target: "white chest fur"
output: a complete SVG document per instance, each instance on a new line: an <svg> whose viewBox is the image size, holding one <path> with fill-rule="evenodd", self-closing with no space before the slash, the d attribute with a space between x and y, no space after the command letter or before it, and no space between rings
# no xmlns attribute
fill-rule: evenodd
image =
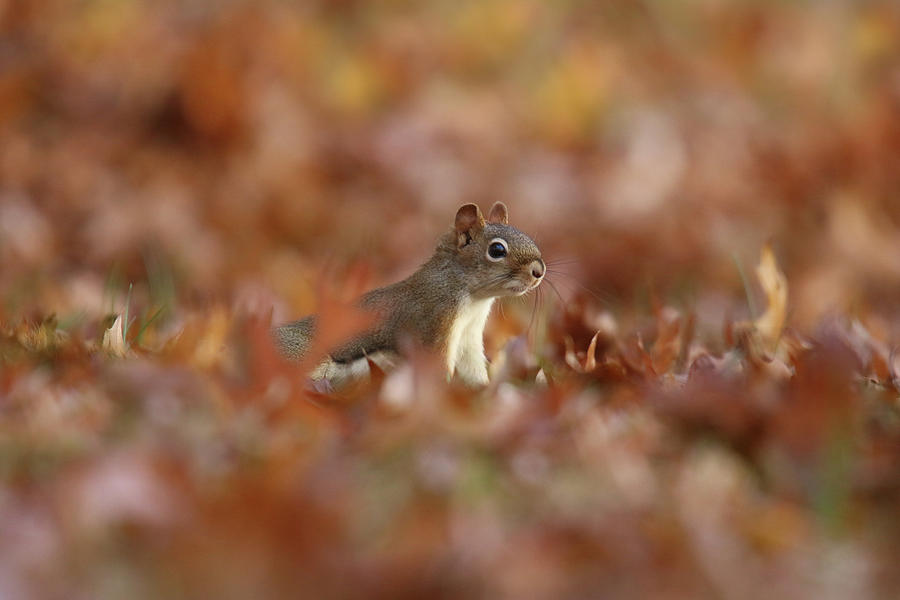
<svg viewBox="0 0 900 600"><path fill-rule="evenodd" d="M451 377L454 373L464 381L471 384L488 384L488 378L486 360L484 355L483 336L484 327L492 306L494 299L472 300L467 298L463 300L458 309L448 335L446 350L447 371Z"/></svg>

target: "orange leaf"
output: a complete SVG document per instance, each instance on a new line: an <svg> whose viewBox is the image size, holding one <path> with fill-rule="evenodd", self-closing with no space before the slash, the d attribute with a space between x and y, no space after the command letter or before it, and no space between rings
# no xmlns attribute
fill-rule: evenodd
<svg viewBox="0 0 900 600"><path fill-rule="evenodd" d="M756 269L756 273L767 300L767 309L754 323L768 349L774 351L776 347L786 320L788 290L786 277L780 269L771 246L767 244L761 251L760 261Z"/></svg>

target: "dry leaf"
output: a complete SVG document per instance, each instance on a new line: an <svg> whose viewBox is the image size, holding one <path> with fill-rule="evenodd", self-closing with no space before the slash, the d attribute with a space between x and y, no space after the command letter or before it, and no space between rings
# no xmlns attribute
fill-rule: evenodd
<svg viewBox="0 0 900 600"><path fill-rule="evenodd" d="M656 340L653 345L651 354L654 370L659 373L664 373L672 367L681 352L681 330L682 320L678 311L671 307L665 307L657 311L656 317L658 333Z"/></svg>
<svg viewBox="0 0 900 600"><path fill-rule="evenodd" d="M754 323L768 349L773 352L776 347L786 320L788 290L786 277L780 269L773 251L768 243L761 251L760 261L756 269L756 273L766 297L767 309Z"/></svg>
<svg viewBox="0 0 900 600"><path fill-rule="evenodd" d="M123 357L127 355L129 350L124 338L123 327L123 319L122 315L118 315L115 320L112 326L104 332L101 345L104 350L113 355L119 357Z"/></svg>
<svg viewBox="0 0 900 600"><path fill-rule="evenodd" d="M584 366L584 371L587 372L593 371L596 367L596 356L595 358L596 351L597 339L601 332L599 330L592 338L587 351L587 354Z"/></svg>

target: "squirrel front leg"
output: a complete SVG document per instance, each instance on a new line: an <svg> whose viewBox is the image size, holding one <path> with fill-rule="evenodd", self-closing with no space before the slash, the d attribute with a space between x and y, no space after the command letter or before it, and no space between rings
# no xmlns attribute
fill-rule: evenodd
<svg viewBox="0 0 900 600"><path fill-rule="evenodd" d="M459 356L455 366L455 374L464 382L470 385L487 385L489 381L487 366L487 361L483 351L483 346L480 342L477 346L473 345L466 347L461 347Z"/></svg>

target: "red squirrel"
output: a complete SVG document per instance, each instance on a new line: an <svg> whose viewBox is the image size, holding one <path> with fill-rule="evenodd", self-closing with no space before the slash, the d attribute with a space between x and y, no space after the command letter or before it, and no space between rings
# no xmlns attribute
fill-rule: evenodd
<svg viewBox="0 0 900 600"><path fill-rule="evenodd" d="M375 314L375 325L331 352L310 375L315 379L326 379L336 387L369 373L368 359L386 370L396 364L402 340L407 338L440 352L444 359L448 377L456 377L470 385L484 385L488 383L487 361L484 354L483 331L494 300L499 297L523 295L539 286L547 270L537 245L530 237L509 225L507 206L496 201L485 220L477 204L466 204L458 209L453 228L441 237L431 258L409 277L397 283L368 292L360 300L360 307ZM308 350L316 330L316 316L311 316L276 328L273 333L279 350L288 358L300 359Z"/></svg>

